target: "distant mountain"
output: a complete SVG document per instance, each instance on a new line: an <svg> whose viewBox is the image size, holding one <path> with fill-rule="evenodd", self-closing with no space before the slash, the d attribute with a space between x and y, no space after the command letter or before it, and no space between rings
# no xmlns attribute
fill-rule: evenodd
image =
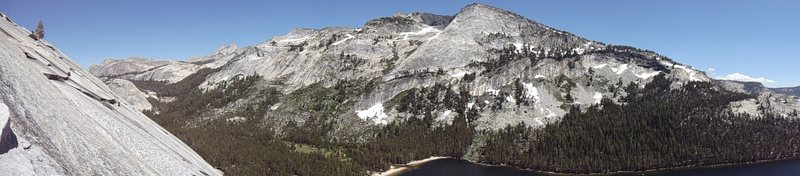
<svg viewBox="0 0 800 176"><path fill-rule="evenodd" d="M778 88L771 88L769 89L777 93L790 95L799 96L800 96L800 86L796 87L792 87Z"/></svg>
<svg viewBox="0 0 800 176"><path fill-rule="evenodd" d="M56 48L43 39L42 35L31 35L30 31L16 24L3 14L0 14L0 85L0 175L221 175L221 172L210 165L184 143L125 101L99 79L87 72Z"/></svg>
<svg viewBox="0 0 800 176"><path fill-rule="evenodd" d="M448 156L488 164L501 164L536 170L572 173L590 173L744 162L794 157L800 150L800 132L794 130L800 123L796 121L800 103L789 95L776 94L760 85L711 79L703 72L651 51L593 41L549 27L508 11L483 4L470 4L453 16L424 13L399 14L370 20L358 28L335 27L318 29L297 29L255 46L221 48L215 53L185 61L164 61L144 59L111 60L91 67L91 72L105 81L128 102L135 102L147 115L183 140L215 166L232 175L258 174L266 171L280 175L364 175L387 169L390 165L437 156Z"/></svg>

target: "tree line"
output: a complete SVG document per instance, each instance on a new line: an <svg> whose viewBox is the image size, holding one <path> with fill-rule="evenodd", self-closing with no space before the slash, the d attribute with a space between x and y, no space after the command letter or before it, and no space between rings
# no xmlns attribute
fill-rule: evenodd
<svg viewBox="0 0 800 176"><path fill-rule="evenodd" d="M576 173L592 173L616 171L634 171L658 168L707 165L787 158L800 156L800 121L769 114L763 117L753 117L746 114L735 114L725 109L730 102L754 97L748 95L721 90L706 82L691 82L682 89L671 90L670 83L663 75L655 76L653 81L642 88L633 83L627 86L628 96L622 98L623 104L616 104L605 98L600 104L583 111L576 107L571 107L569 112L561 120L538 129L532 129L522 124L513 126L494 132L485 132L488 136L488 141L483 151L481 162L496 164L507 164L537 170Z"/></svg>

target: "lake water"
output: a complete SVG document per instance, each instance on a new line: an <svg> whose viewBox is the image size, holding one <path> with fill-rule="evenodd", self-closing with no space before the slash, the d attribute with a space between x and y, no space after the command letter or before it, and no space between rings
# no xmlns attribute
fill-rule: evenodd
<svg viewBox="0 0 800 176"><path fill-rule="evenodd" d="M618 174L613 175L642 175L665 176L800 176L800 160L791 160L739 165L716 167L690 168L665 171ZM458 159L442 159L429 162L417 169L404 173L403 176L436 176L440 175L445 176L453 175L464 176L508 176L531 175L553 175L544 173L521 170L510 167L494 166L485 166Z"/></svg>

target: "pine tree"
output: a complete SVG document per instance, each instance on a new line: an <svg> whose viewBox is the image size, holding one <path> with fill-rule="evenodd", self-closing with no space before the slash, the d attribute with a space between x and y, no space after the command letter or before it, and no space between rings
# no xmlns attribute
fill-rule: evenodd
<svg viewBox="0 0 800 176"><path fill-rule="evenodd" d="M37 25L34 35L37 40L42 39L43 39L45 34L43 24L41 20L40 20Z"/></svg>

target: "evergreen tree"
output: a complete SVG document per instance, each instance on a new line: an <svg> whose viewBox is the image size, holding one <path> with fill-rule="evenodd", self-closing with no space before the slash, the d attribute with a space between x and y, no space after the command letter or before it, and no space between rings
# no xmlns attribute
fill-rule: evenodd
<svg viewBox="0 0 800 176"><path fill-rule="evenodd" d="M40 20L37 25L35 31L34 31L28 36L35 40L39 40L44 38L45 33L44 31L44 27L42 21Z"/></svg>

